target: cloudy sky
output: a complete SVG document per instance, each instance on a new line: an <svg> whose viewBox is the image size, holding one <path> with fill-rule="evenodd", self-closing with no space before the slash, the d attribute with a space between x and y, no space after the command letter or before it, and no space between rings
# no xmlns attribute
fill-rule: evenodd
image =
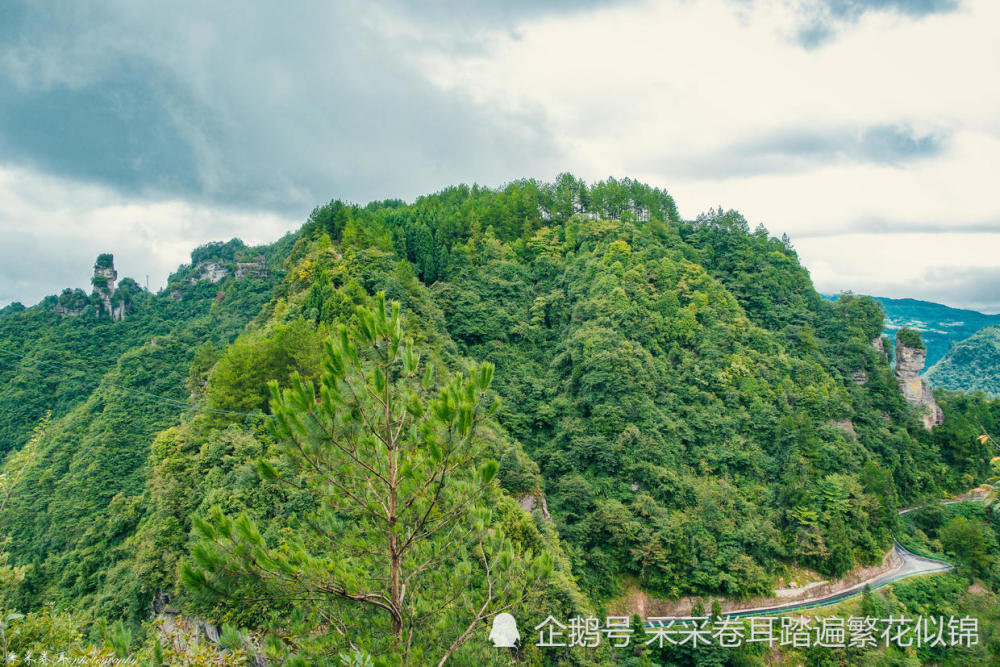
<svg viewBox="0 0 1000 667"><path fill-rule="evenodd" d="M219 1L69 3L4 0L0 5L0 305L15 300L29 304L66 286L86 287L95 254L114 251L119 271L157 288L196 244L237 236L248 242L267 242L300 225L313 207L336 197L352 201L415 196L458 182L498 185L520 176L549 180L566 169L588 180L629 176L669 189L686 218L714 206L738 209L776 234L788 233L821 291L915 297L1000 313L1000 3L992 0L627 0L372 2L235 3Z"/></svg>

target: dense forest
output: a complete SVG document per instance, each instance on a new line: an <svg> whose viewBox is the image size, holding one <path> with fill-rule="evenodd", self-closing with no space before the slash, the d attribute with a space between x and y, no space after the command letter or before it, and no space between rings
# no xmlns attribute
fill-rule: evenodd
<svg viewBox="0 0 1000 667"><path fill-rule="evenodd" d="M968 338L983 328L1000 324L1000 314L986 314L973 310L954 308L937 303L910 299L895 299L875 296L885 312L885 332L891 339L899 329L905 327L916 329L921 333L927 350L926 364L929 369L942 358L952 345ZM836 296L826 297L835 300Z"/></svg>
<svg viewBox="0 0 1000 667"><path fill-rule="evenodd" d="M982 391L993 396L1000 396L1000 326L992 326L981 329L967 339L952 344L945 355L927 371L928 381L947 390Z"/></svg>
<svg viewBox="0 0 1000 667"><path fill-rule="evenodd" d="M124 278L113 292L95 279L93 294L70 290L29 308L15 304L0 311L0 533L0 646L7 655L43 650L138 658L153 664L215 664L267 659L276 664L619 664L763 664L775 658L759 646L726 652L637 645L630 650L537 648L530 631L547 616L602 615L633 588L659 599L745 600L772 595L778 579L794 569L833 579L879 562L903 532L957 563L932 601L914 583L874 602L899 613L972 612L995 604L1000 570L996 517L987 506L956 520L940 513L903 526L897 510L968 490L995 477L1000 404L981 394L939 393L946 423L929 432L901 395L891 369L882 306L870 297L820 298L788 238L776 239L735 211L719 209L682 221L668 192L628 179L587 184L565 173L554 182L517 181L498 189L461 185L407 203L388 199L363 206L335 201L316 209L299 231L269 246L249 249L237 240L201 246L157 295ZM490 619L508 610L518 617L523 643L515 653L492 648L486 640ZM911 649L906 659L966 663L1000 658L995 639L946 654ZM808 659L838 665L880 659L877 649L826 649ZM978 531L982 548L966 549L962 537Z"/></svg>

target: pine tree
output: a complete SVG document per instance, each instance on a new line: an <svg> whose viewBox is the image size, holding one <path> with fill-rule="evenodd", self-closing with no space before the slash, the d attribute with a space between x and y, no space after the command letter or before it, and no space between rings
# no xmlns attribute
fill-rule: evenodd
<svg viewBox="0 0 1000 667"><path fill-rule="evenodd" d="M377 294L375 309L358 308L356 327L340 327L337 336L326 344L324 372L318 387L297 376L283 392L272 382L273 433L283 453L282 461L258 460L260 475L307 492L316 502L315 509L294 523L277 544L268 543L247 515L232 519L215 508L207 520L196 517L193 524L200 538L192 553L194 562L182 566L182 579L189 589L237 602L255 585L260 599L279 604L295 601L311 610L301 614L313 627L295 629L299 637L325 633L329 641L323 651L360 650L394 657L400 664L426 664L436 651L442 664L488 619L517 605L552 568L550 559L519 553L493 520L487 502L498 491L493 481L498 465L491 460L476 467L481 448L479 425L497 405L486 408L484 399L494 367L484 362L432 392L433 372L419 361L411 340L405 340L398 302L387 309L383 293Z"/></svg>

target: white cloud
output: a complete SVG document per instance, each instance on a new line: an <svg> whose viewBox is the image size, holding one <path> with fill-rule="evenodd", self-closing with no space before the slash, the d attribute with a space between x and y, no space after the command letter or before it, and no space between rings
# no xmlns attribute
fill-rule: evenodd
<svg viewBox="0 0 1000 667"><path fill-rule="evenodd" d="M898 298L906 297L922 299L989 312L1000 312L1000 293L995 288L1000 271L1000 230L990 233L943 234L937 233L860 233L826 237L805 238L793 243L803 263L808 266L818 290L830 294L848 291Z"/></svg>
<svg viewBox="0 0 1000 667"><path fill-rule="evenodd" d="M99 7L75 6L51 18L39 13L0 47L0 101L6 163L0 166L0 259L15 271L0 269L0 300L31 300L70 284L85 284L93 253L115 251L123 272L156 284L200 242L236 235L266 242L298 223L309 209L332 196L355 200L415 195L459 181L493 184L510 177L550 177L563 168L589 180L626 175L669 189L686 218L717 205L740 209L750 221L791 236L821 287L887 293L904 273L915 290L918 276L969 265L984 269L1000 228L1000 200L994 193L1000 146L1000 2L967 0L955 11L932 12L948 2L872 2L890 10L837 12L823 0L650 0L614 5L569 2L575 8L536 13L535 4L445 3L419 9L406 4L305 3L295 12L265 7L235 14L223 3L189 2L184 11L117 0ZM802 30L821 18L836 37L803 49ZM877 258L893 237L906 251L904 265ZM973 287L956 285L952 303L972 302ZM279 211L274 214L237 213L235 208ZM27 284L34 265L47 276ZM110 188L79 184L89 178Z"/></svg>
<svg viewBox="0 0 1000 667"><path fill-rule="evenodd" d="M802 19L795 2L756 2L737 9L727 0L672 1L606 9L563 19L552 17L519 26L515 36L499 31L491 36L484 54L455 59L433 54L423 56L427 73L443 89L464 91L482 104L519 112L543 112L556 141L567 148L567 166L588 179L625 174L669 188L686 218L717 204L740 209L753 223L764 222L773 233L790 233L821 286L877 292L896 288L898 277L969 264L998 266L999 236L968 231L1000 231L1000 199L996 195L996 167L1000 162L1000 40L996 39L1000 3L984 0L967 1L958 11L917 18L893 12L867 12L825 47L808 50L796 42ZM901 128L900 136L930 141L937 150L907 156L907 145L883 160L836 154L835 144L797 154L782 133L835 137L853 129L862 140L870 128ZM889 234L918 230L935 233L887 241ZM879 254L891 247L906 250L898 259ZM768 152L770 139L782 150ZM821 238L851 232L851 237Z"/></svg>
<svg viewBox="0 0 1000 667"><path fill-rule="evenodd" d="M195 246L211 240L227 240L236 236L251 245L271 242L300 225L308 212L299 219L286 218L270 213L252 213L171 199L143 201L124 196L106 187L85 184L24 169L0 166L0 247L4 260L0 267L0 307L14 300L30 304L49 294L57 293L67 286L78 286L88 291L93 262L99 252L112 252L120 277L130 276L143 285L148 274L150 288L155 290L163 286L169 273L188 260Z"/></svg>

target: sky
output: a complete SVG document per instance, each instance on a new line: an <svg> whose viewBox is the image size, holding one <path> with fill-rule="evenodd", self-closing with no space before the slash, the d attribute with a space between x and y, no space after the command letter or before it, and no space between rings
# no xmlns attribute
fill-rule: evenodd
<svg viewBox="0 0 1000 667"><path fill-rule="evenodd" d="M1000 313L1000 39L1000 4L994 0L589 0L487 2L476 0L256 3L122 0L82 3L5 1L0 4L0 303L34 302L67 286L87 288L95 255L114 252L119 272L157 289L198 244L238 237L249 243L270 242L299 227L314 207L336 198L360 203L397 196L407 200L461 182L497 186L516 178L552 179L564 170L590 181L629 176L670 191L686 219L713 207L734 208L775 235L788 234L819 290L922 299Z"/></svg>

